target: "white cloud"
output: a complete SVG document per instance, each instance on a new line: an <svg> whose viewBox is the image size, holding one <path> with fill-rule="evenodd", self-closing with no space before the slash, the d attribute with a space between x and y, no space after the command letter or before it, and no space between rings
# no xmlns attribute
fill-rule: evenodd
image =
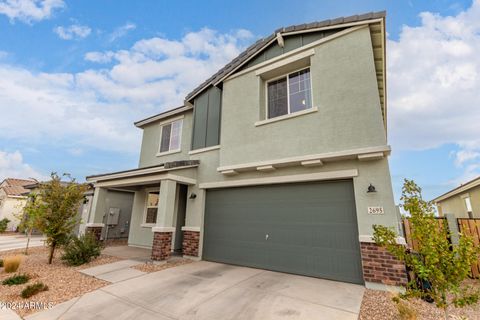
<svg viewBox="0 0 480 320"><path fill-rule="evenodd" d="M465 163L480 158L480 152L478 152L466 149L462 149L457 152L455 152L455 164L459 167L463 166L464 164Z"/></svg>
<svg viewBox="0 0 480 320"><path fill-rule="evenodd" d="M86 53L85 58L85 60L92 62L99 63L106 63L111 62L114 56L114 52L110 51L106 52L90 52Z"/></svg>
<svg viewBox="0 0 480 320"><path fill-rule="evenodd" d="M136 25L132 23L128 22L124 25L119 27L113 31L109 38L109 41L112 42L124 36L131 30L132 30L136 29Z"/></svg>
<svg viewBox="0 0 480 320"><path fill-rule="evenodd" d="M402 149L425 149L434 148L447 144L456 144L459 149L454 160L457 165L465 168L467 175L480 174L477 167L471 165L479 159L480 145L480 54L480 0L475 0L470 8L454 16L443 16L427 12L421 14L421 25L417 27L404 26L398 41L388 41L387 51L389 96L389 123L391 142L394 147Z"/></svg>
<svg viewBox="0 0 480 320"><path fill-rule="evenodd" d="M75 24L74 24L67 27L60 26L56 27L53 31L62 39L67 40L71 40L75 38L86 38L91 32L91 28L87 26Z"/></svg>
<svg viewBox="0 0 480 320"><path fill-rule="evenodd" d="M3 139L26 142L28 146L34 147L48 143L49 146L60 146L73 154L93 148L118 152L138 153L140 144L140 131L132 125L133 121L158 113L181 104L186 94L238 54L247 45L245 36L237 38L237 32L223 34L207 29L189 33L179 40L171 40L163 38L142 39L127 50L88 53L85 58L90 61L101 62L110 61L112 65L107 68L86 70L76 73L35 73L25 69L0 63L0 105L5 107L0 124ZM164 45L178 48L169 51L162 46Z"/></svg>
<svg viewBox="0 0 480 320"><path fill-rule="evenodd" d="M46 178L45 176L34 169L28 164L24 163L23 157L21 153L17 151L11 153L0 150L0 182L7 178L21 178L25 179L32 178L42 180Z"/></svg>
<svg viewBox="0 0 480 320"><path fill-rule="evenodd" d="M30 23L34 21L38 21L46 19L51 17L55 9L63 8L65 4L63 0L0 0L0 14L4 14L9 18L11 22L18 20L23 22Z"/></svg>

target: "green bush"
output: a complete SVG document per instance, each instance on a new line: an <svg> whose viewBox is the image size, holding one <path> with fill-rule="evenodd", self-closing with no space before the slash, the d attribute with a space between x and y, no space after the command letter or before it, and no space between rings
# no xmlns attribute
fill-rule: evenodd
<svg viewBox="0 0 480 320"><path fill-rule="evenodd" d="M30 276L26 274L19 274L14 276L13 276L3 280L2 284L5 285L11 286L14 285L18 285L23 284L28 282L30 278Z"/></svg>
<svg viewBox="0 0 480 320"><path fill-rule="evenodd" d="M2 259L0 259L0 267L1 269L4 265L4 263Z"/></svg>
<svg viewBox="0 0 480 320"><path fill-rule="evenodd" d="M0 233L2 233L6 231L8 223L10 222L10 220L6 218L5 218L1 220L0 221Z"/></svg>
<svg viewBox="0 0 480 320"><path fill-rule="evenodd" d="M32 296L44 291L46 291L48 290L48 286L47 286L41 282L36 283L31 285L28 285L21 293L21 297L25 299L28 298L32 297Z"/></svg>
<svg viewBox="0 0 480 320"><path fill-rule="evenodd" d="M87 234L79 237L73 236L68 242L64 249L64 253L61 258L61 259L65 261L68 265L77 266L90 262L92 259L97 257L101 254L102 246L100 242L96 240L95 236L91 234Z"/></svg>

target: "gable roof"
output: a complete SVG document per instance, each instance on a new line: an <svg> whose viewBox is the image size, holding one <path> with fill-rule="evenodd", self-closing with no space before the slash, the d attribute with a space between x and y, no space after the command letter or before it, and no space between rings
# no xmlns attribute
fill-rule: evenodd
<svg viewBox="0 0 480 320"><path fill-rule="evenodd" d="M187 101L191 101L196 96L211 85L215 85L233 71L242 65L265 48L267 46L276 38L278 34L284 35L293 32L306 32L315 30L321 28L334 27L332 26L339 27L344 24L355 23L375 19L386 18L386 11L381 11L379 12L372 12L364 14L325 20L306 24L294 25L277 29L274 33L257 41L241 53L230 62L205 81L188 94L185 99Z"/></svg>
<svg viewBox="0 0 480 320"><path fill-rule="evenodd" d="M185 105L177 108L171 109L134 123L135 126L141 128L145 125L192 109L192 100L198 95L211 86L217 85L228 76L260 53L276 40L278 34L285 36L293 34L312 32L324 30L341 28L365 23L366 24L374 20L384 20L386 16L386 11L379 11L345 17L341 17L314 22L288 26L277 29L270 35L257 41L246 49L235 58L198 86L185 97ZM380 33L382 38L378 40L381 44L378 49L374 47L374 57L377 76L378 87L385 129L387 128L386 103L386 79L385 68L386 64L384 56L385 54L385 22L381 26L382 30L374 30L371 26L371 32ZM372 42L374 41L372 35Z"/></svg>
<svg viewBox="0 0 480 320"><path fill-rule="evenodd" d="M4 192L5 192L7 196L21 196L25 193L30 191L26 189L23 187L25 186L36 182L33 180L19 179L11 178L6 178L2 183L2 188Z"/></svg>
<svg viewBox="0 0 480 320"><path fill-rule="evenodd" d="M165 111L150 117L134 122L134 125L139 128L143 127L147 124L163 119L170 117L174 115L180 114L186 111L191 110L194 108L191 106L181 106L176 108Z"/></svg>
<svg viewBox="0 0 480 320"><path fill-rule="evenodd" d="M469 190L475 187L480 186L480 176L479 176L447 192L439 196L432 200L434 202L439 202L445 200L461 193L467 192Z"/></svg>

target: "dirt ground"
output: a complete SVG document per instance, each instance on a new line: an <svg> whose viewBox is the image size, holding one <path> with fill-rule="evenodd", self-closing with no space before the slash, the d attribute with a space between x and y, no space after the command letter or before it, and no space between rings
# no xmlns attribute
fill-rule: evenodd
<svg viewBox="0 0 480 320"><path fill-rule="evenodd" d="M362 303L360 315L360 320L395 320L402 319L397 310L396 305L392 300L395 294L387 292L367 289L365 292ZM434 304L428 303L419 299L413 299L405 303L412 309L414 309L418 320L433 320L444 319L444 314L442 310L437 308ZM452 307L448 309L450 315L449 319L456 320L480 320L480 302L474 305L461 308L456 308ZM480 288L480 280L472 281L470 283Z"/></svg>
<svg viewBox="0 0 480 320"><path fill-rule="evenodd" d="M94 260L90 263L77 267L71 267L64 264L60 259L61 251L56 252L54 261L50 266L48 263L48 250L44 247L30 248L28 256L23 255L23 249L0 252L0 259L14 255L21 255L23 259L19 269L16 273L6 273L1 267L0 272L0 301L7 302L38 302L58 304L109 284L108 282L87 276L77 271L78 270L121 260L119 258L103 255ZM38 294L28 299L24 299L20 297L21 291L28 285L37 282L42 282L48 286L49 290ZM11 286L2 285L1 282L5 279L19 273L27 273L31 278L26 284ZM24 309L15 311L22 316L38 311L38 310Z"/></svg>

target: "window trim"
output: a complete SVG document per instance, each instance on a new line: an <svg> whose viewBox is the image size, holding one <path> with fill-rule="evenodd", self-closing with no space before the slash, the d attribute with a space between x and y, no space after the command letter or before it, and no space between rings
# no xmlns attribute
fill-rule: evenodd
<svg viewBox="0 0 480 320"><path fill-rule="evenodd" d="M182 115L177 117L160 122L159 127L160 125L160 134L159 143L157 151L156 156L162 156L181 152L182 150L182 141L183 129L184 115ZM162 141L163 131L163 127L167 125L172 124L177 121L181 121L181 129L179 135L179 148L165 151L164 152L160 152ZM169 147L170 149L171 144L172 134L172 130L170 133ZM173 124L172 127L170 128L173 128Z"/></svg>
<svg viewBox="0 0 480 320"><path fill-rule="evenodd" d="M153 192L159 192L159 196L160 198L160 188L154 187L150 188L146 188L145 190L146 196L144 206L144 210L142 219L141 226L142 227L150 228L156 226L156 222L154 223L148 223L146 222L148 205L148 195ZM157 214L157 220L158 218L158 212ZM158 204L157 206L157 211L158 209ZM159 203L160 203L160 199L159 198Z"/></svg>
<svg viewBox="0 0 480 320"><path fill-rule="evenodd" d="M313 109L315 104L313 98L313 88L312 79L310 75L310 80L311 106L303 110L292 112L291 113L290 102L289 76L289 75L294 73L308 69L311 69L311 66L307 66L299 69L294 70L282 75L266 80L264 84L265 88L264 87L265 97L265 117L262 121L266 121L276 119L274 118L289 116L296 113L300 112L304 112L307 110ZM281 79L282 78L286 78L287 82L287 107L288 113L284 115L279 116L270 118L268 116L269 109L268 100L268 83ZM310 73L311 76L311 70Z"/></svg>

